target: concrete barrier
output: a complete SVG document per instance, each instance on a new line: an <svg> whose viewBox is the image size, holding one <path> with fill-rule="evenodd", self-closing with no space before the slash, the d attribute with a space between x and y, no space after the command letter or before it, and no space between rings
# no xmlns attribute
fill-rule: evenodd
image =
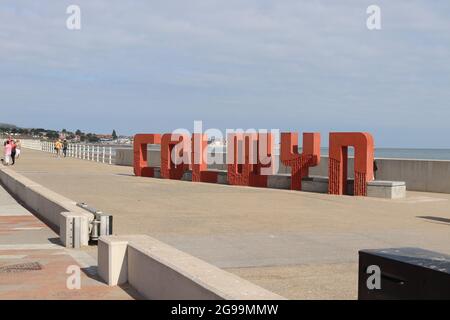
<svg viewBox="0 0 450 320"><path fill-rule="evenodd" d="M174 299L187 300L256 300L269 299L278 300L284 298L234 275L174 248L148 236L141 235L133 236L107 236L99 238L98 247L98 269L100 277L111 286L127 283L139 292L144 298L155 300L170 300Z"/></svg>
<svg viewBox="0 0 450 320"><path fill-rule="evenodd" d="M378 170L376 176L376 180L387 181L400 181L405 182L407 190L415 191L445 193L450 193L450 162L445 160L425 160L403 159L398 159L376 158ZM117 149L116 152L119 156L116 165L132 166L133 160L133 149ZM328 176L328 157L322 155L320 165L310 168L310 176ZM149 165L154 166L159 166L159 150L148 150ZM349 158L348 165L348 174L349 178L353 178L353 169L354 167L353 158ZM286 174L290 173L290 168L280 164L279 174ZM209 169L226 170L226 166L218 164L209 165ZM272 183L275 185L279 184L278 178ZM220 155L225 159L225 154Z"/></svg>
<svg viewBox="0 0 450 320"><path fill-rule="evenodd" d="M405 182L399 181L377 181L368 182L368 196L373 197L393 199L404 198L406 195L406 187ZM303 179L302 186L302 190L307 192L328 193L328 158L323 157L320 165L310 169L310 177ZM268 187L278 189L290 189L290 168L285 166L280 163L280 168L279 173L268 177ZM148 165L156 168L155 171L155 178L159 178L160 151L152 149L148 151ZM208 166L209 170L218 172L218 183L223 184L228 184L226 168L226 164L213 164ZM118 154L118 165L131 165L133 160L131 149L119 149L115 152ZM347 182L347 195L353 195L353 159L349 158L349 178ZM183 176L182 180L187 181L192 181L192 175L190 171L186 171ZM223 154L219 156L225 158Z"/></svg>
<svg viewBox="0 0 450 320"><path fill-rule="evenodd" d="M8 168L0 168L0 183L25 206L42 217L49 226L57 232L59 232L63 245L70 247L88 245L89 237L89 225L95 216L76 206L75 202L56 193L32 181L12 170Z"/></svg>
<svg viewBox="0 0 450 320"><path fill-rule="evenodd" d="M392 177L392 180L398 180L406 182L408 190L419 191L445 193L450 193L450 161L436 160L423 160L401 159L377 159L377 164L379 169L377 173L377 179L385 180L388 177Z"/></svg>

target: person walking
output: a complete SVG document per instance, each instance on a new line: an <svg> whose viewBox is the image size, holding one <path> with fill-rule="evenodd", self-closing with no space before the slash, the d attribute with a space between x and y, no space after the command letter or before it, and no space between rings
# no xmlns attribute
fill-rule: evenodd
<svg viewBox="0 0 450 320"><path fill-rule="evenodd" d="M66 139L65 138L62 144L63 146L63 152L64 158L68 156L67 155L68 143Z"/></svg>
<svg viewBox="0 0 450 320"><path fill-rule="evenodd" d="M14 140L11 140L10 144L11 146L11 161L12 161L11 165L14 165L15 164L16 152L16 145Z"/></svg>
<svg viewBox="0 0 450 320"><path fill-rule="evenodd" d="M60 140L57 140L55 143L56 158L57 157L59 158L60 157L60 153L62 146L62 144Z"/></svg>
<svg viewBox="0 0 450 320"><path fill-rule="evenodd" d="M374 160L373 163L373 180L376 180L378 168L376 160Z"/></svg>
<svg viewBox="0 0 450 320"><path fill-rule="evenodd" d="M19 159L21 152L21 142L20 140L16 140L16 160Z"/></svg>
<svg viewBox="0 0 450 320"><path fill-rule="evenodd" d="M12 148L9 140L8 139L5 143L4 148L4 165L9 165L10 161Z"/></svg>

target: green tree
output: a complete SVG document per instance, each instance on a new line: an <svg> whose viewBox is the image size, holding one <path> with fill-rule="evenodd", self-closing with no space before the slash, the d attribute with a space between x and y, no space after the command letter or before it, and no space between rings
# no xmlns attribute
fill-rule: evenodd
<svg viewBox="0 0 450 320"><path fill-rule="evenodd" d="M115 130L113 130L112 135L113 140L116 140L118 138L117 134Z"/></svg>
<svg viewBox="0 0 450 320"><path fill-rule="evenodd" d="M59 133L55 131L51 130L53 131L47 131L46 136L50 139L58 139L59 137Z"/></svg>
<svg viewBox="0 0 450 320"><path fill-rule="evenodd" d="M95 134L89 133L86 136L86 138L87 142L91 143L95 143L100 141L100 140Z"/></svg>

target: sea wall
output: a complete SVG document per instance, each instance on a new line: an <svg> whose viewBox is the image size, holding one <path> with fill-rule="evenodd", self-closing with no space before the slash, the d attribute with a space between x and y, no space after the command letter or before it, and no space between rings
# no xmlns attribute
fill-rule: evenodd
<svg viewBox="0 0 450 320"><path fill-rule="evenodd" d="M76 202L64 197L57 193L38 184L7 167L0 168L0 184L4 186L6 190L15 196L20 202L24 206L40 216L53 230L59 233L63 245L68 246L67 240L71 237L76 237L80 246L87 246L89 239L89 224L94 219L94 215L85 211L76 205ZM74 217L79 217L75 231L67 229L67 223L70 223Z"/></svg>
<svg viewBox="0 0 450 320"><path fill-rule="evenodd" d="M450 193L450 161L438 160L392 159L378 158L376 160L378 169L376 176L376 180L401 181L405 181L407 190L416 191L446 193ZM116 165L132 166L133 160L133 149L116 149ZM310 169L310 175L317 176L328 176L328 157L323 156L319 165ZM160 154L159 150L148 150L149 166L160 166ZM348 167L349 178L353 178L353 159L350 157ZM208 167L212 169L226 170L226 165L215 164ZM227 154L208 154L209 158L213 157L225 159ZM290 169L281 164L279 173L289 173Z"/></svg>

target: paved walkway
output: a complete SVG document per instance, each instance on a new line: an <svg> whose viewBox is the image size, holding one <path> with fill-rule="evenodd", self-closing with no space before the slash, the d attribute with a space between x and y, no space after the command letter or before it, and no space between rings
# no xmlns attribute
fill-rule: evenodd
<svg viewBox="0 0 450 320"><path fill-rule="evenodd" d="M87 203L91 206L114 215L114 232L118 234L147 234L245 278L288 298L317 299L354 299L357 295L357 254L359 249L407 246L415 246L450 254L449 240L450 223L450 194L440 194L409 192L407 199L393 200L328 195L284 190L252 188L135 177L131 167L112 166L70 158L58 159L46 153L24 149L22 157L14 168L19 173L75 201Z"/></svg>
<svg viewBox="0 0 450 320"><path fill-rule="evenodd" d="M0 186L0 300L7 299L133 299L134 292L127 288L109 287L98 279L96 271L96 259L85 251L77 250L67 250L59 244L59 237L37 218L21 206ZM66 273L69 266L80 267L80 289L68 289L67 284L68 277L72 274Z"/></svg>

